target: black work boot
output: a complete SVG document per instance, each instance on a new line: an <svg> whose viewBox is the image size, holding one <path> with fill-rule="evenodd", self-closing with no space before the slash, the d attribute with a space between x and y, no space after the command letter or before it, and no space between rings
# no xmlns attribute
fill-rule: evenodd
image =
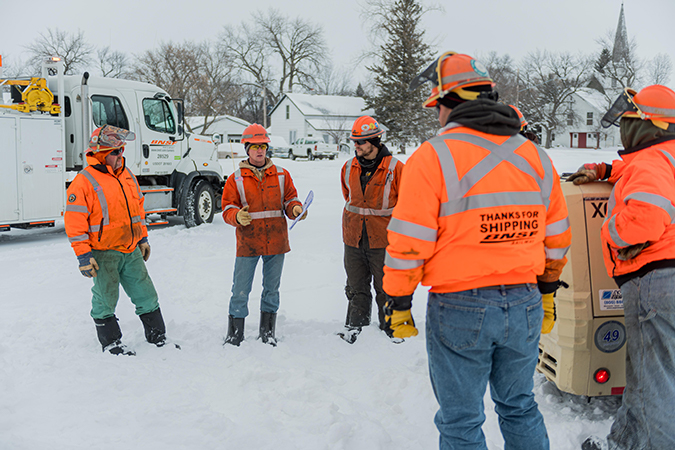
<svg viewBox="0 0 675 450"><path fill-rule="evenodd" d="M600 438L596 436L591 436L585 440L582 444L581 450L606 450L607 446L604 441Z"/></svg>
<svg viewBox="0 0 675 450"><path fill-rule="evenodd" d="M276 320L277 314L273 313L265 312L261 311L260 320L260 324L259 335L258 339L262 339L262 343L269 344L276 347L277 341L275 335Z"/></svg>
<svg viewBox="0 0 675 450"><path fill-rule="evenodd" d="M342 331L337 333L338 336L345 341L350 344L355 343L361 331L361 327L357 327L345 326L345 329Z"/></svg>
<svg viewBox="0 0 675 450"><path fill-rule="evenodd" d="M124 345L121 342L122 333L118 324L118 319L114 316L103 319L94 319L96 327L98 338L102 346L102 351L104 352L108 351L112 354L117 355L121 354L123 355L134 356L135 352L129 349Z"/></svg>
<svg viewBox="0 0 675 450"><path fill-rule="evenodd" d="M228 334L225 340L225 344L229 344L239 346L244 339L244 332L245 318L235 318L229 314L228 319Z"/></svg>
<svg viewBox="0 0 675 450"><path fill-rule="evenodd" d="M143 324L147 342L154 344L158 347L164 346L166 342L166 330L164 321L160 310L159 308L154 311L139 316L139 317Z"/></svg>

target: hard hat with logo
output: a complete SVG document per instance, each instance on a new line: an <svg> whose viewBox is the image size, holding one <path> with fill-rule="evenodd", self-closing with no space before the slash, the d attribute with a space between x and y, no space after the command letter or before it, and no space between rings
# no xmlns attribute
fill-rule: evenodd
<svg viewBox="0 0 675 450"><path fill-rule="evenodd" d="M675 124L675 92L666 86L658 85L652 85L644 88L639 92L629 88L625 88L608 111L603 117L601 121L602 126L606 128L612 125L619 125L619 119L623 117L632 118L638 118L644 120L651 120L654 125L665 130L675 127L668 124Z"/></svg>
<svg viewBox="0 0 675 450"><path fill-rule="evenodd" d="M525 118L521 111L515 106L513 105L509 105L511 108L515 110L518 115L520 122L520 126L521 124L520 130L522 131L527 127L528 123Z"/></svg>
<svg viewBox="0 0 675 450"><path fill-rule="evenodd" d="M136 137L134 132L121 128L106 124L94 130L90 138L89 147L86 153L94 154L120 148L124 146L126 142L135 140Z"/></svg>
<svg viewBox="0 0 675 450"><path fill-rule="evenodd" d="M450 51L443 54L431 64L421 73L411 81L409 89L411 91L416 89L429 80L433 86L429 97L422 106L428 108L435 107L440 99L451 93L457 98L459 103L477 99L483 90L491 91L495 84L489 76L487 69L479 62L471 56Z"/></svg>
<svg viewBox="0 0 675 450"><path fill-rule="evenodd" d="M264 127L259 124L255 123L248 126L244 131L242 135L241 143L245 144L266 144L270 142L270 139L268 134Z"/></svg>
<svg viewBox="0 0 675 450"><path fill-rule="evenodd" d="M381 136L384 132L381 125L373 118L369 116L361 116L353 123L351 134L349 138L353 140L357 140L370 139Z"/></svg>

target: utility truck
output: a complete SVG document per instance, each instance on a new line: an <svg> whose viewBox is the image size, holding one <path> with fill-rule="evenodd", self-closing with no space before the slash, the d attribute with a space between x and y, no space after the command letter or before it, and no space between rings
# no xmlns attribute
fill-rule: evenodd
<svg viewBox="0 0 675 450"><path fill-rule="evenodd" d="M0 177L3 187L0 203L0 230L54 225L54 220L64 215L66 187L75 172L86 167L86 151L91 133L97 127L108 124L134 131L138 139L126 144L125 152L126 165L137 178L144 196L148 225L167 223L166 218L172 215L182 216L188 227L212 221L215 211L220 209L221 195L225 180L217 155L217 143L210 137L189 134L185 131L182 100L170 98L167 92L151 84L127 80L91 77L85 72L83 76L64 76L62 62L55 59L43 63L42 77L10 80L0 78L0 87L11 89L11 103L0 103Z"/></svg>

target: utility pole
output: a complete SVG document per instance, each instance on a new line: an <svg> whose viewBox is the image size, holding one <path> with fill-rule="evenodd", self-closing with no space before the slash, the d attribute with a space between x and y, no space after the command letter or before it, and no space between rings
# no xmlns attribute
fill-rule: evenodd
<svg viewBox="0 0 675 450"><path fill-rule="evenodd" d="M261 92L261 94L263 98L263 126L266 130L267 128L267 103L266 92L266 88L264 85L263 88Z"/></svg>
<svg viewBox="0 0 675 450"><path fill-rule="evenodd" d="M516 88L516 100L515 104L516 108L518 108L519 102L519 68L517 68Z"/></svg>

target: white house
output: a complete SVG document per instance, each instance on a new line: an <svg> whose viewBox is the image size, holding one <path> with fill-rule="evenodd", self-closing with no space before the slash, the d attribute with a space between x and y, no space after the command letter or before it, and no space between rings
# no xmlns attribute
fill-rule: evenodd
<svg viewBox="0 0 675 450"><path fill-rule="evenodd" d="M269 115L271 124L268 130L271 134L283 136L290 143L301 137L321 138L328 143L339 143L345 140L349 134L353 123L359 116L375 114L372 109L365 109L365 99L358 97L351 97L331 95L316 95L292 93L286 93L274 107Z"/></svg>
<svg viewBox="0 0 675 450"><path fill-rule="evenodd" d="M228 115L216 116L212 124L208 126L205 133L202 131L204 127L204 117L200 116L186 117L186 121L195 133L200 134L212 135L217 133L223 137L223 142L240 142L243 131L250 123L242 119Z"/></svg>

